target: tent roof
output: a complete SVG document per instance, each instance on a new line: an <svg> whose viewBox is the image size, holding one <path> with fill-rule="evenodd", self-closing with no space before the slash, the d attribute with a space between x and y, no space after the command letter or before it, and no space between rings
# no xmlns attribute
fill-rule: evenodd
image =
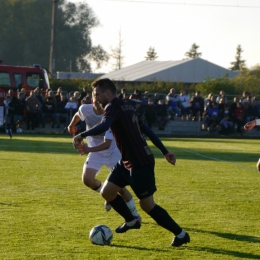
<svg viewBox="0 0 260 260"><path fill-rule="evenodd" d="M175 82L193 83L197 83L202 82L205 78L210 77L216 78L220 76L224 76L227 72L230 78L237 76L238 73L224 68L207 61L200 58L193 59L176 61L143 61L138 63L104 75L100 78L110 78L111 80L122 81L152 81L157 80Z"/></svg>

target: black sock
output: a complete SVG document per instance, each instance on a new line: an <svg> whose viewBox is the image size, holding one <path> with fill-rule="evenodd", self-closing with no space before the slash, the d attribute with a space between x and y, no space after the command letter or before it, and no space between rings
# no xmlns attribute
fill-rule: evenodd
<svg viewBox="0 0 260 260"><path fill-rule="evenodd" d="M135 219L134 217L127 206L123 198L118 194L117 193L117 196L113 201L109 201L109 203L113 208L113 209L121 215L125 220L127 222L133 221Z"/></svg>
<svg viewBox="0 0 260 260"><path fill-rule="evenodd" d="M166 210L157 205L155 205L155 207L148 213L159 225L168 230L176 235L180 234L182 230L180 226L173 220Z"/></svg>

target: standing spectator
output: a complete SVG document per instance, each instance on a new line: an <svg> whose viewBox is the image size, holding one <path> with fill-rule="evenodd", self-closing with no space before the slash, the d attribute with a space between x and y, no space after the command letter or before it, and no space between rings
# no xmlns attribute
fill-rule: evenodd
<svg viewBox="0 0 260 260"><path fill-rule="evenodd" d="M147 105L149 97L149 92L147 91L146 90L142 99L142 103L143 105Z"/></svg>
<svg viewBox="0 0 260 260"><path fill-rule="evenodd" d="M65 108L67 103L67 99L65 93L61 93L60 96L61 96L60 100L62 101L58 102L57 107L56 122L57 120L57 128L60 128L60 120L61 118L65 120L64 127L64 132L66 132L67 128L69 122L68 113L67 109Z"/></svg>
<svg viewBox="0 0 260 260"><path fill-rule="evenodd" d="M36 121L36 119L39 107L40 107L40 103L36 97L35 98L35 93L34 91L30 91L30 95L26 100L26 113L27 131L31 130L29 129L31 128L33 132L35 127Z"/></svg>
<svg viewBox="0 0 260 260"><path fill-rule="evenodd" d="M200 91L197 91L195 94L195 96L192 101L192 108L191 106L192 114L192 120L195 121L196 119L197 114L199 113L199 118L200 122L202 120L202 116L204 111L204 100L200 95Z"/></svg>
<svg viewBox="0 0 260 260"><path fill-rule="evenodd" d="M148 101L147 105L145 105L145 117L147 124L150 128L152 128L152 124L156 121L156 108L154 102L152 98L149 98Z"/></svg>
<svg viewBox="0 0 260 260"><path fill-rule="evenodd" d="M182 116L182 120L188 120L189 118L191 104L190 106L190 96L187 91L186 89L182 89L179 97L181 112Z"/></svg>
<svg viewBox="0 0 260 260"><path fill-rule="evenodd" d="M138 100L141 101L142 101L142 99L140 91L137 89L135 89L134 93L130 95L129 100L134 101Z"/></svg>
<svg viewBox="0 0 260 260"><path fill-rule="evenodd" d="M158 124L159 130L164 130L165 127L168 121L168 108L166 104L165 105L165 100L162 98L161 98L156 106L156 115L157 115L156 119Z"/></svg>
<svg viewBox="0 0 260 260"><path fill-rule="evenodd" d="M240 101L244 107L244 103L248 102L247 101L247 97L250 95L248 91L244 91L242 94L242 96L240 100Z"/></svg>
<svg viewBox="0 0 260 260"><path fill-rule="evenodd" d="M14 123L16 127L16 129L21 128L21 124L24 118L24 111L26 107L26 101L23 100L23 93L20 92L18 95L18 99L17 100L14 104Z"/></svg>
<svg viewBox="0 0 260 260"><path fill-rule="evenodd" d="M54 102L54 101L51 96L48 96L46 101L44 103L42 111L42 121L43 129L45 126L45 119L46 117L51 119L51 127L54 128L56 113L56 106ZM55 100L56 102L56 99Z"/></svg>
<svg viewBox="0 0 260 260"><path fill-rule="evenodd" d="M169 114L170 116L168 117L172 120L174 120L174 116L179 113L180 110L179 105L179 96L175 93L175 89L173 88L171 88L169 93L167 94L166 99L168 107Z"/></svg>
<svg viewBox="0 0 260 260"><path fill-rule="evenodd" d="M61 100L62 87L59 87L57 90L56 95L55 93L56 103L57 105Z"/></svg>
<svg viewBox="0 0 260 260"><path fill-rule="evenodd" d="M143 106L141 102L142 101L137 101L136 100L135 105L134 107L139 120L142 122L146 121L145 120L145 111Z"/></svg>
<svg viewBox="0 0 260 260"><path fill-rule="evenodd" d="M214 100L215 102L214 98L214 94L213 93L209 93L206 99L205 100L205 111L207 107L210 106L210 105Z"/></svg>
<svg viewBox="0 0 260 260"><path fill-rule="evenodd" d="M224 90L221 90L219 96L216 98L216 102L219 103L220 99L223 98L224 98L224 102L226 105L227 101L227 98L226 98Z"/></svg>
<svg viewBox="0 0 260 260"><path fill-rule="evenodd" d="M127 89L123 88L120 90L120 94L117 96L122 99L123 99L125 92L126 94L126 90Z"/></svg>
<svg viewBox="0 0 260 260"><path fill-rule="evenodd" d="M88 90L86 85L85 87L84 85L83 90L80 94L78 98L78 103L81 104L81 100L88 95L89 96Z"/></svg>
<svg viewBox="0 0 260 260"><path fill-rule="evenodd" d="M40 91L40 87L36 87L34 91L35 92L35 96L38 100L40 104L37 114L36 123L35 127L38 127L40 122L42 121L42 110L44 103L44 99Z"/></svg>

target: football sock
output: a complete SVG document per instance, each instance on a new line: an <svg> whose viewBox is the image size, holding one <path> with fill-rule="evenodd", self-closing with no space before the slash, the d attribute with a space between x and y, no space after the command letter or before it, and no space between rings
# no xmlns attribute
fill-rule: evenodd
<svg viewBox="0 0 260 260"><path fill-rule="evenodd" d="M137 212L135 205L135 203L133 198L132 196L131 201L130 199L127 203L126 201L126 204L133 216L138 217L139 215Z"/></svg>
<svg viewBox="0 0 260 260"><path fill-rule="evenodd" d="M103 186L103 184L104 183L100 182L100 186L98 188L94 189L93 190L99 193L100 193L101 190Z"/></svg>
<svg viewBox="0 0 260 260"><path fill-rule="evenodd" d="M118 194L114 200L110 201L109 202L109 203L117 213L118 213L124 218L126 222L130 222L134 220L136 220L133 215L132 215L123 198Z"/></svg>
<svg viewBox="0 0 260 260"><path fill-rule="evenodd" d="M173 233L177 236L178 235L182 232L182 230L180 226L172 219L166 210L157 205L155 205L155 207L148 213L159 225Z"/></svg>
<svg viewBox="0 0 260 260"><path fill-rule="evenodd" d="M182 230L182 232L176 236L179 238L183 238L185 236L186 232Z"/></svg>

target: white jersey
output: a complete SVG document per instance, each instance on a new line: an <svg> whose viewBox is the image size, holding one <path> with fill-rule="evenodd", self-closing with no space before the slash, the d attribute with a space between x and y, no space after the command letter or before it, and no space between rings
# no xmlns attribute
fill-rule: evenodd
<svg viewBox="0 0 260 260"><path fill-rule="evenodd" d="M86 130L88 130L101 122L103 115L96 115L94 111L93 104L85 104L81 105L78 111L79 116L82 121L85 121L86 125ZM91 147L99 145L106 139L112 140L110 147L106 150L98 152L101 153L105 153L110 154L108 153L114 152L115 149L118 150L112 133L110 129L109 130L102 134L97 136L90 136L86 137L88 146Z"/></svg>

